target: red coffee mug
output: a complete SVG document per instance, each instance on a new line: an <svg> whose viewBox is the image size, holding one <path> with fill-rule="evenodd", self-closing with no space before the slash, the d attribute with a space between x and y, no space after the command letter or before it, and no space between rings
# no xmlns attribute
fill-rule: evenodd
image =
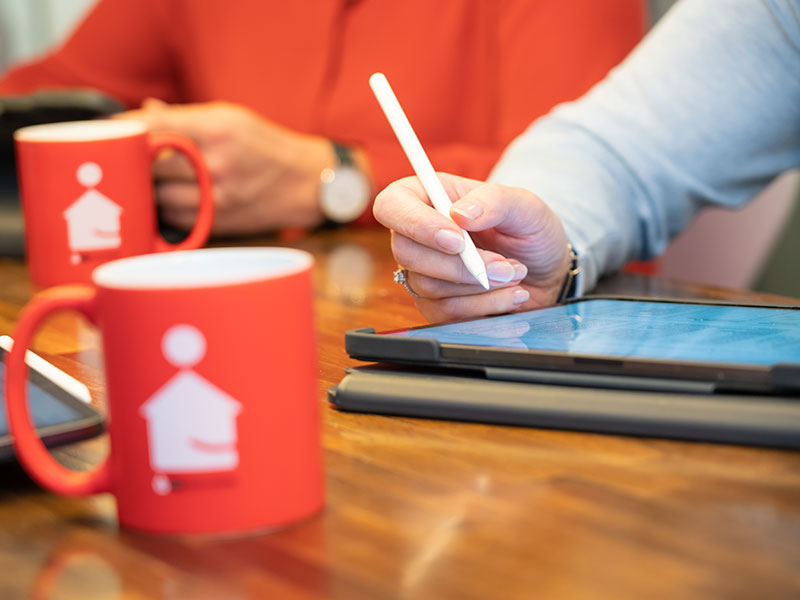
<svg viewBox="0 0 800 600"><path fill-rule="evenodd" d="M148 133L145 123L129 120L98 120L48 124L22 128L14 132L17 166L25 223L26 249L31 279L37 285L44 286L67 283L89 283L93 268L112 259L154 252L199 248L207 241L213 220L213 204L211 180L199 151L190 139L175 133ZM172 148L186 155L194 167L200 192L199 212L194 228L183 242L172 246L158 235L151 169L151 161L163 148Z"/></svg>
<svg viewBox="0 0 800 600"><path fill-rule="evenodd" d="M170 534L251 532L285 525L317 512L324 504L312 300L311 255L298 250L279 248L219 248L132 257L109 262L93 271L94 286L61 286L40 292L21 313L8 362L6 392L10 428L21 464L39 484L58 493L82 495L111 491L116 497L120 524L131 529ZM69 471L50 456L31 424L26 405L24 354L41 320L57 310L79 310L101 330L109 412L110 454L103 464L90 473Z"/></svg>

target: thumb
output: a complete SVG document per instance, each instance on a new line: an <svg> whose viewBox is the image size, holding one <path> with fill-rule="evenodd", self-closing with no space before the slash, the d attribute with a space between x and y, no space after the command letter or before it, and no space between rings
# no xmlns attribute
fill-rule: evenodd
<svg viewBox="0 0 800 600"><path fill-rule="evenodd" d="M189 105L171 105L155 98L147 98L142 104L141 108L120 113L115 117L141 121L147 124L149 131L153 132L168 131L180 133L196 140L203 135L202 119L200 114Z"/></svg>
<svg viewBox="0 0 800 600"><path fill-rule="evenodd" d="M114 119L127 119L140 121L146 124L151 132L154 131L175 130L170 124L168 105L159 101L151 102L149 99L144 101L141 108L127 111L114 115Z"/></svg>
<svg viewBox="0 0 800 600"><path fill-rule="evenodd" d="M476 188L452 205L451 212L454 220L465 229L474 232L487 232L482 235L491 240L495 250L504 255L515 258L528 267L528 280L535 281L537 285L552 286L562 280L567 264L567 240L563 225L558 217L542 199L526 189L492 184L485 184Z"/></svg>
<svg viewBox="0 0 800 600"><path fill-rule="evenodd" d="M482 184L452 204L451 215L460 226L469 231L481 231L492 229L512 237L524 237L537 234L553 226L555 216L545 202L528 190L522 188L505 186L494 184Z"/></svg>
<svg viewBox="0 0 800 600"><path fill-rule="evenodd" d="M152 97L148 97L142 102L141 109L146 110L161 110L166 109L169 105L164 101L157 98Z"/></svg>

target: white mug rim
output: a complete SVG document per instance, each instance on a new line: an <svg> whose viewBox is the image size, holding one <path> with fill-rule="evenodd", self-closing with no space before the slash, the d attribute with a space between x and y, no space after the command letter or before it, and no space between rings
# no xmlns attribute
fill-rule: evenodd
<svg viewBox="0 0 800 600"><path fill-rule="evenodd" d="M97 287L121 290L157 290L205 288L244 284L282 278L309 270L313 264L313 256L303 250L281 247L230 247L166 252L141 255L113 260L94 269L91 279Z"/></svg>
<svg viewBox="0 0 800 600"><path fill-rule="evenodd" d="M65 143L92 142L141 136L147 133L148 127L146 123L132 119L100 119L96 120L72 121L34 125L23 127L14 132L14 138L16 142Z"/></svg>

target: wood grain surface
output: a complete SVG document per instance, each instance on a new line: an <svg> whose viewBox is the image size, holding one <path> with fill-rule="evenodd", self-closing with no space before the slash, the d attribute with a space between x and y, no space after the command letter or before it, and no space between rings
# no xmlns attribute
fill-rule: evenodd
<svg viewBox="0 0 800 600"><path fill-rule="evenodd" d="M319 399L322 409L327 495L325 512L306 521L267 535L235 539L160 538L118 529L112 495L83 498L61 497L37 488L15 463L0 466L0 598L118 599L357 599L676 598L800 598L800 453L723 445L342 413L328 407L325 390L342 378L344 368L355 364L343 350L344 331L363 326L387 329L424 323L407 294L392 282L393 263L385 231L326 231L296 240L261 240L257 243L297 246L314 253L319 360ZM99 334L77 316L63 313L47 322L36 341L35 350L88 384L96 407L105 408ZM599 292L641 295L779 301L787 299L623 274L602 283ZM0 334L10 334L21 306L33 295L24 263L0 258ZM107 452L107 439L101 437L55 450L58 460L74 469L86 469Z"/></svg>

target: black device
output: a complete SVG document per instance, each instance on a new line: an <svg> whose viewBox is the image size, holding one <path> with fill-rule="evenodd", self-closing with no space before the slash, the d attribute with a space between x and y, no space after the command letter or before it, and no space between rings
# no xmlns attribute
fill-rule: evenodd
<svg viewBox="0 0 800 600"><path fill-rule="evenodd" d="M350 357L361 360L471 370L491 379L540 383L711 393L720 391L789 394L800 391L800 306L785 306L609 297L587 297L561 305L530 311L377 333L372 329L359 329L346 333L345 345Z"/></svg>
<svg viewBox="0 0 800 600"><path fill-rule="evenodd" d="M74 380L39 357L28 361L28 397L30 413L39 435L46 446L53 447L96 436L104 431L104 420L101 414L88 403L88 391ZM14 459L14 451L8 428L4 391L5 387L6 368L5 364L6 350L0 346L0 397L3 401L0 416L0 461L9 461ZM10 338L0 338L0 342L5 342Z"/></svg>
<svg viewBox="0 0 800 600"><path fill-rule="evenodd" d="M124 105L110 96L96 90L81 88L77 89L44 89L32 93L0 96L0 156L4 158L9 156L13 158L13 133L19 128L32 125L68 121L88 120L109 115L124 110Z"/></svg>
<svg viewBox="0 0 800 600"><path fill-rule="evenodd" d="M800 449L800 396L708 393L708 389L671 391L667 381L658 392L653 379L648 390L615 387L605 380L603 386L570 384L565 385L490 379L478 371L453 370L406 366L373 364L349 369L341 382L328 390L328 401L339 410L377 414L571 430L701 441Z"/></svg>

